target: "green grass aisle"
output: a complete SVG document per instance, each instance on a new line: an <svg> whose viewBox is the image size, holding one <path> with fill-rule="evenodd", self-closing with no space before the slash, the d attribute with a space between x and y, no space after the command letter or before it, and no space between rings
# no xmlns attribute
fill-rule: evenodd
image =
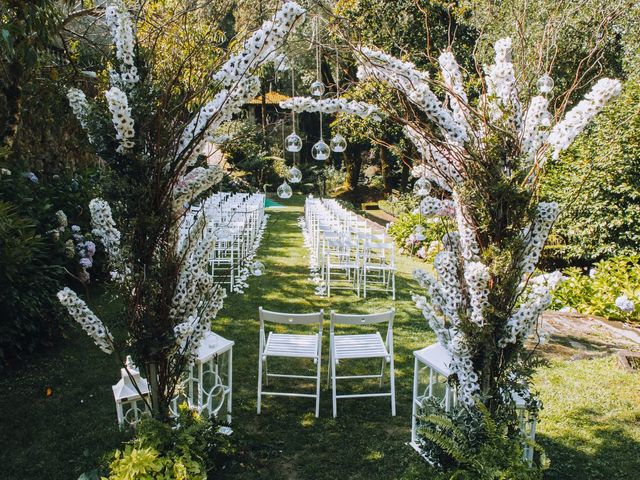
<svg viewBox="0 0 640 480"><path fill-rule="evenodd" d="M409 439L413 366L412 351L434 341L434 337L410 299L410 291L417 288L411 277L412 269L418 265L401 258L397 281L398 300L394 302L379 294L365 300L348 291L338 291L329 299L314 295L314 286L308 279L308 255L297 220L303 213L301 196L285 202L286 208L273 209L258 257L266 265L265 276L249 279L250 287L243 296L230 296L214 324L214 330L235 341L234 354L234 429L244 450L240 460L244 464L235 466L223 478L251 479L288 478L325 479L343 478L364 479L378 478L383 479L398 478L404 471L423 468L418 458L406 444ZM258 328L257 314L259 305L272 310L306 312L324 308L326 319L330 310L365 313L383 310L395 306L397 312L394 336L396 371L397 417L391 417L389 398L346 399L338 402L338 418L332 419L331 394L326 384L328 349L328 320L323 339L323 376L320 419L314 417L314 400L302 398L263 397L263 413L256 415ZM342 381L343 388L376 390L375 383L362 384L362 380ZM313 390L313 385L278 381L277 388L301 389L308 392ZM353 362L338 366L351 372L363 367ZM299 368L312 363L295 362Z"/></svg>

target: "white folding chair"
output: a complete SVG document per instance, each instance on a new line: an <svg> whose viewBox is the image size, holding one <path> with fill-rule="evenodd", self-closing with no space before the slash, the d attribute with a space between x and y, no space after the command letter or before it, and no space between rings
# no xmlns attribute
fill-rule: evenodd
<svg viewBox="0 0 640 480"><path fill-rule="evenodd" d="M396 416L393 346L393 324L395 313L395 308L385 312L370 314L338 314L331 310L330 337L330 358L329 379L332 384L333 417L337 417L337 398L375 397L390 396L392 416ZM390 375L390 392L337 395L336 380L353 379L380 378L380 387L382 387L385 363L389 363ZM340 360L347 359L367 359L369 358L382 358L381 374L336 376L336 367ZM335 324L361 325L369 325L387 323L386 339L384 341L379 332L364 334L351 334L335 335Z"/></svg>
<svg viewBox="0 0 640 480"><path fill-rule="evenodd" d="M315 416L319 417L319 410L321 371L321 356L323 309L318 312L302 314L267 311L259 307L260 327L259 356L259 369L257 413L261 414L261 395L302 397L316 398L316 407ZM316 376L306 375L296 375L276 373L268 373L267 362L268 357L290 357L312 359L317 366L317 372ZM315 394L266 391L262 390L263 365L265 374L267 388L269 377L316 379L316 390ZM307 325L318 324L318 333L312 334L285 334L270 332L267 337L265 334L265 322L287 325Z"/></svg>
<svg viewBox="0 0 640 480"><path fill-rule="evenodd" d="M392 292L392 300L395 300L395 274L396 270L395 259L395 245L391 242L374 240L372 241L366 241L363 250L363 263L362 270L363 282L362 280L364 298L367 298L367 292L372 291Z"/></svg>

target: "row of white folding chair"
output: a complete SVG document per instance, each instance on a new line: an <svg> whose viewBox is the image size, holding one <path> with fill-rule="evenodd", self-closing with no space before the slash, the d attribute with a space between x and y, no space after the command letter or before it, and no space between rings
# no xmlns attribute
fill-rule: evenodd
<svg viewBox="0 0 640 480"><path fill-rule="evenodd" d="M395 308L385 312L370 314L338 314L331 310L330 321L330 345L328 381L331 385L333 417L337 417L337 399L390 396L392 417L396 415L394 358L393 349L393 323L395 315ZM319 416L323 319L323 309L317 312L302 314L267 311L260 307L258 312L260 321L257 414L261 413L262 395L279 396L306 397L315 399L315 416ZM389 363L390 388L388 392L337 394L337 380L380 378L380 389L383 384L385 363ZM313 360L316 368L316 376L278 373L268 373L268 357L289 357ZM263 372L266 386L270 377L309 379L316 379L315 393L305 393L263 390ZM337 367L341 361L353 359L381 359L380 373L357 375L337 375ZM339 324L369 326L382 323L387 323L387 331L384 341L379 332L359 334L337 334L335 326ZM265 322L269 322L284 325L317 325L317 332L312 334L275 333L271 331L266 335Z"/></svg>

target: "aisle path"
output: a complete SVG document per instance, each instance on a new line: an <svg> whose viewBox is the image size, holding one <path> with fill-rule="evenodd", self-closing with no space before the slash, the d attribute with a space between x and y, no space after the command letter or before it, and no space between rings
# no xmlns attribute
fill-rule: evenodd
<svg viewBox="0 0 640 480"><path fill-rule="evenodd" d="M410 292L418 287L411 278L412 269L420 265L405 259L400 259L397 283L398 299L395 303L379 294L364 301L351 292L341 292L329 299L314 295L314 285L308 280L308 255L296 220L303 214L302 197L295 197L285 203L287 208L271 209L268 228L257 257L266 264L266 275L249 279L250 286L243 296L234 295L228 298L224 308L214 323L214 329L226 337L235 340L234 359L234 429L244 451L239 461L224 477L241 479L260 478L266 479L295 478L321 479L350 478L399 478L408 468L420 470L422 466L408 446L411 405L411 387L413 368L412 351L433 342L434 338L422 316L411 303ZM268 309L286 311L314 311L324 307L327 319L329 310L364 313L383 310L395 306L397 312L395 334L397 417L390 417L390 401L386 398L344 400L338 404L338 419L331 418L331 393L326 387L326 373L328 345L328 321L323 342L323 377L320 419L313 417L313 399L264 397L262 415L256 415L258 329L257 314L259 305ZM354 389L367 387L355 381L351 381ZM368 391L375 390L375 383L368 383Z"/></svg>

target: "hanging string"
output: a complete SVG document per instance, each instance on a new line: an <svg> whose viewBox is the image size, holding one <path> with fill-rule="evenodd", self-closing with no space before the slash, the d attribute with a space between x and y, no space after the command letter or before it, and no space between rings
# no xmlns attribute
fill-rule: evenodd
<svg viewBox="0 0 640 480"><path fill-rule="evenodd" d="M336 80L335 78L336 84L336 98L339 98L339 51L336 43Z"/></svg>

